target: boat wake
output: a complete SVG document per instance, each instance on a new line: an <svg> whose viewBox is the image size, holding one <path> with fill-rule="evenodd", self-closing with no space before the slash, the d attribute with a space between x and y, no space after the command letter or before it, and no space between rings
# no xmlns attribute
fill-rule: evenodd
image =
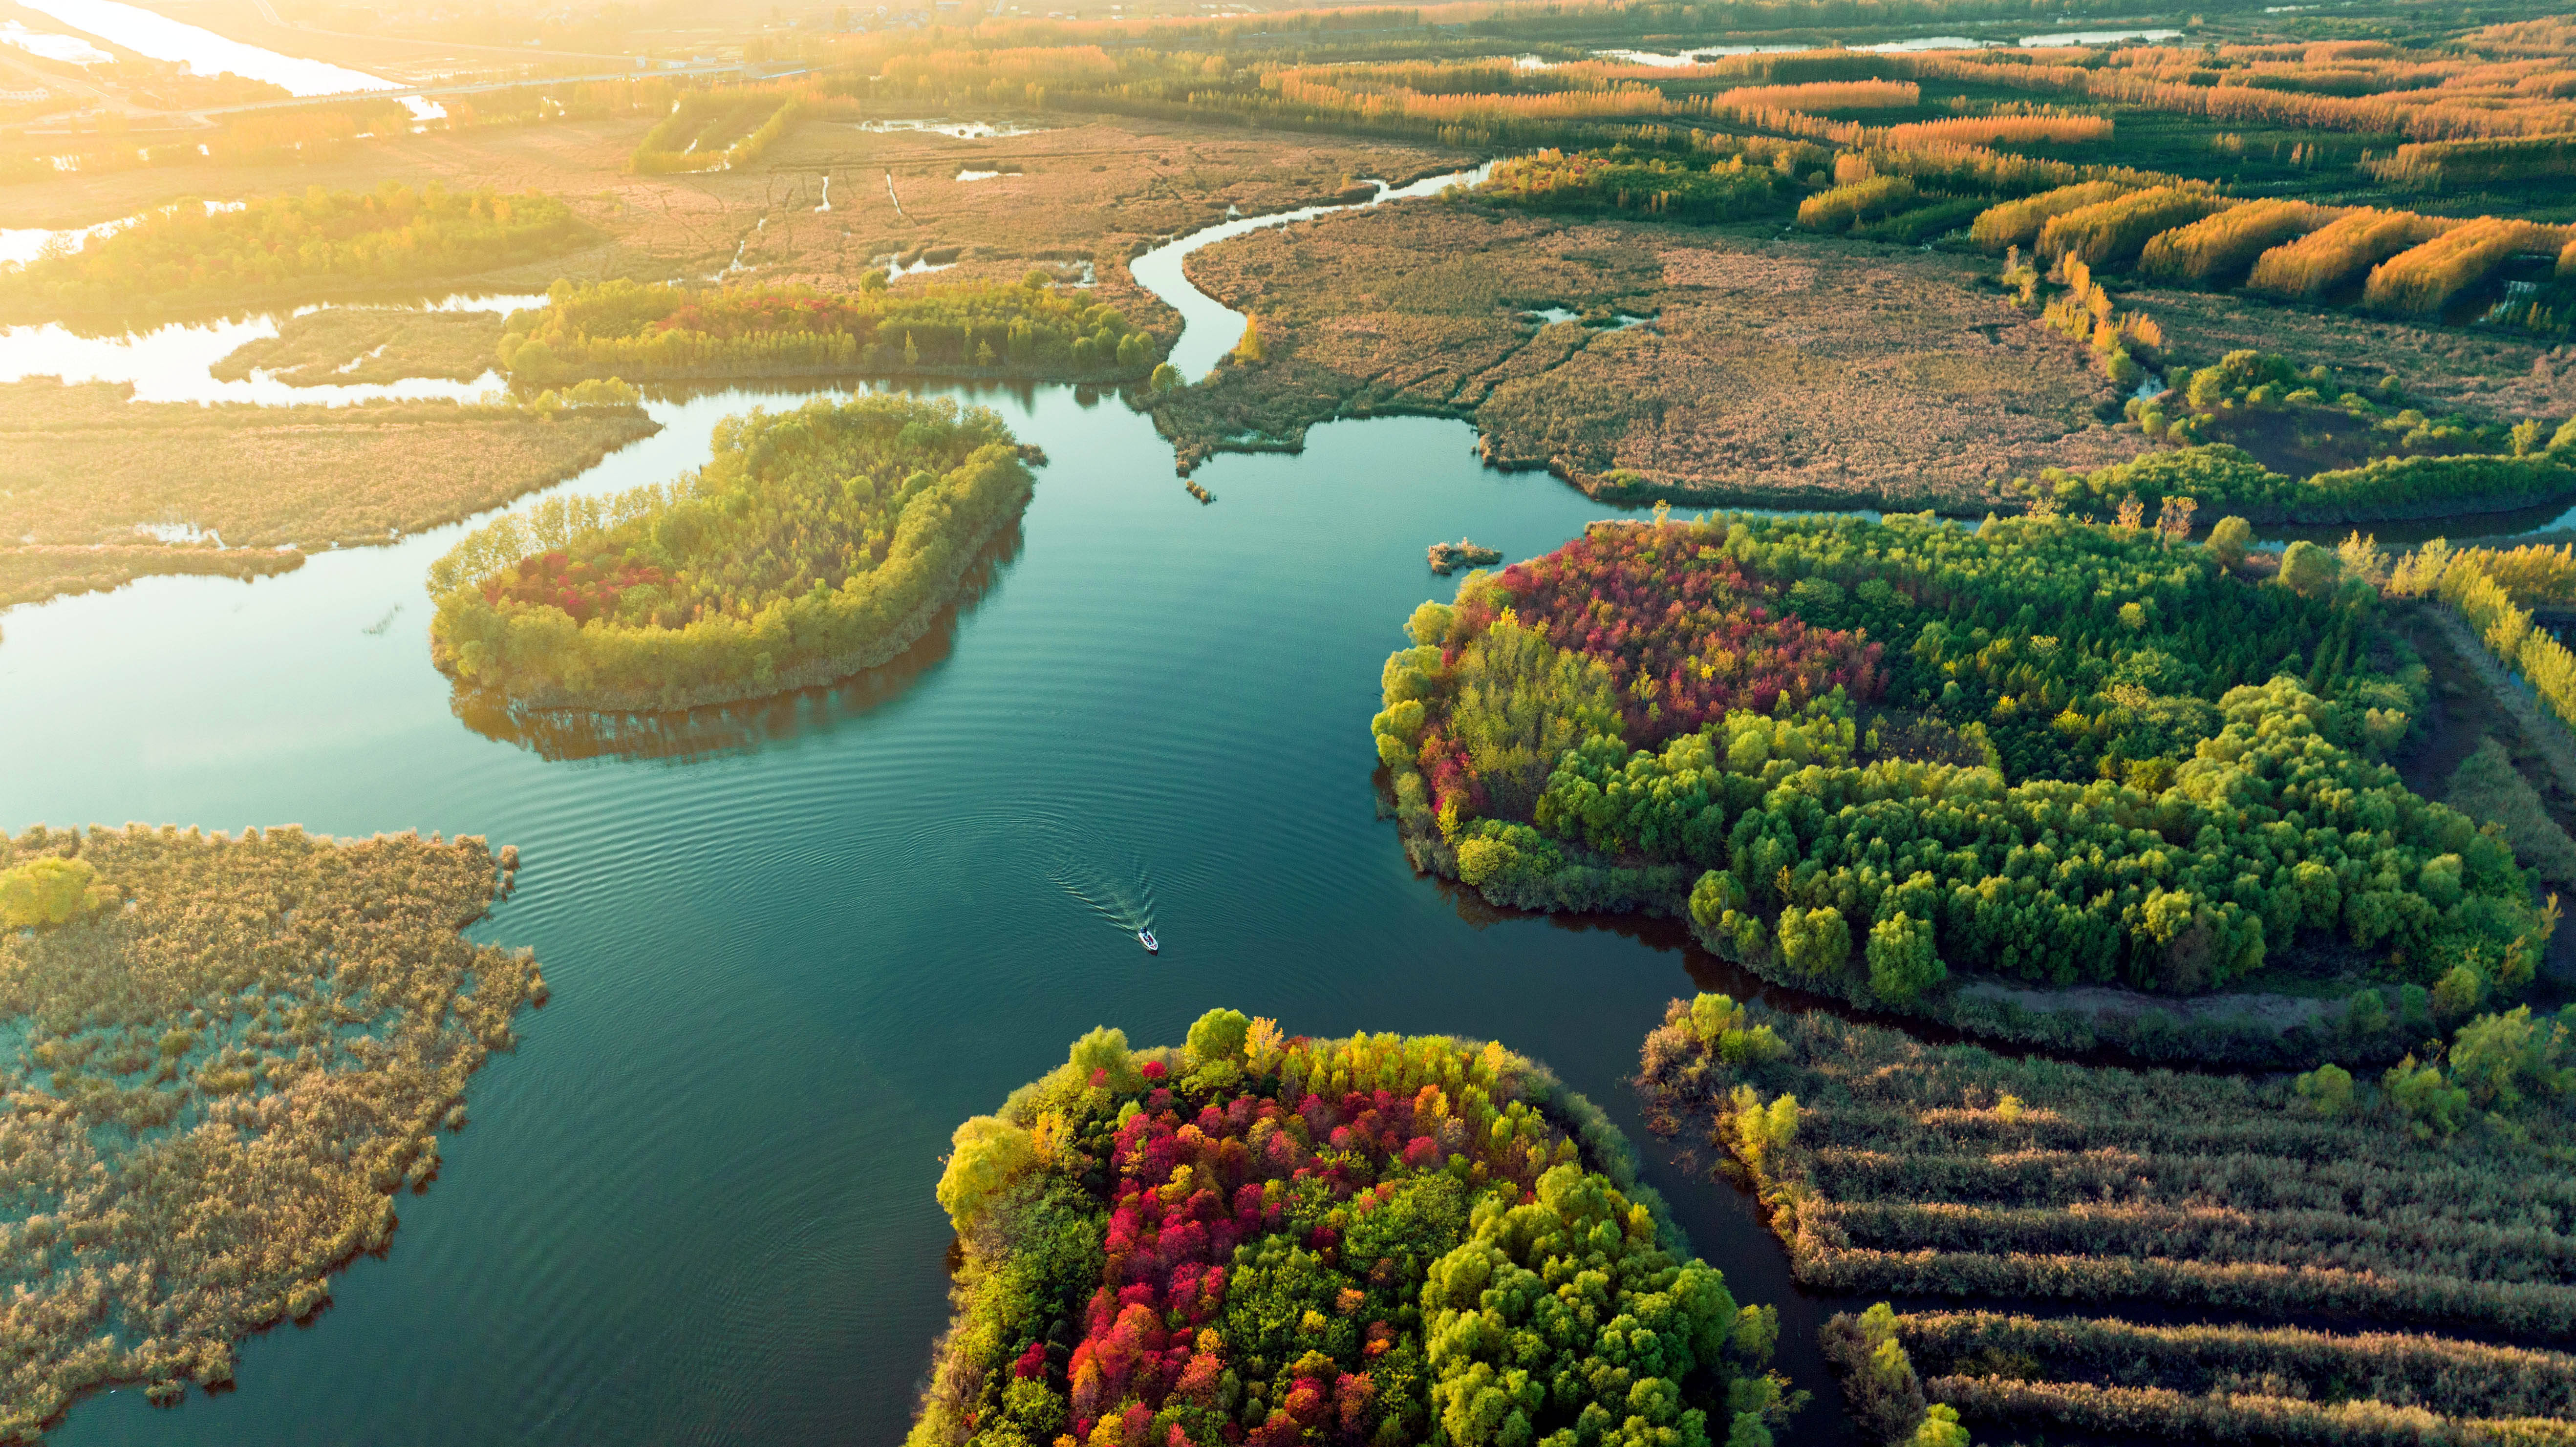
<svg viewBox="0 0 2576 1447"><path fill-rule="evenodd" d="M1141 859L1103 839L1084 838L1071 829L1047 864L1048 877L1071 897L1088 907L1096 916L1130 935L1150 931L1155 917L1152 881Z"/></svg>

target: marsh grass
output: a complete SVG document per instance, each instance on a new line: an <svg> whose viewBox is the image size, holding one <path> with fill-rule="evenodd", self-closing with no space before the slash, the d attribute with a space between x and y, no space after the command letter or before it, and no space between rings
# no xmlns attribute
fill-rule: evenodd
<svg viewBox="0 0 2576 1447"><path fill-rule="evenodd" d="M276 380L297 386L380 384L421 377L470 381L496 369L496 349L504 330L500 313L347 307L326 309L290 317L279 324L278 336L248 342L212 366L212 375L220 380L243 380L255 370L267 370Z"/></svg>
<svg viewBox="0 0 2576 1447"><path fill-rule="evenodd" d="M528 955L464 942L456 932L486 911L503 871L480 837L444 843L407 834L346 843L311 837L291 826L231 838L134 825L122 831L31 831L0 843L0 869L52 855L86 863L106 892L82 919L0 937L0 1090L10 1109L0 1132L13 1190L0 1219L0 1282L12 1295L0 1318L0 1439L27 1440L89 1388L140 1381L156 1403L230 1380L236 1341L279 1320L307 1316L329 1297L329 1274L359 1252L384 1249L396 1224L392 1193L434 1174L440 1123L461 1121L464 1081L493 1053L514 1046L513 1015L546 991Z"/></svg>
<svg viewBox="0 0 2576 1447"><path fill-rule="evenodd" d="M132 403L126 384L65 385L40 379L0 386L0 540L0 601L24 602L121 583L152 572L250 576L293 568L302 558L275 549L369 544L470 516L587 469L612 451L659 429L638 407L581 407L546 416L514 407L414 401L327 409ZM173 528L221 539L225 551L193 543L155 546L143 530Z"/></svg>

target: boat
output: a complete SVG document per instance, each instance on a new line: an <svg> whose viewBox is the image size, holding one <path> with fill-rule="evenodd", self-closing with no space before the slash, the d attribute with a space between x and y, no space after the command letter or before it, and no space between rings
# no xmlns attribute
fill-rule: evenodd
<svg viewBox="0 0 2576 1447"><path fill-rule="evenodd" d="M1150 953L1159 953L1159 943L1150 929L1139 929L1136 936L1145 949Z"/></svg>

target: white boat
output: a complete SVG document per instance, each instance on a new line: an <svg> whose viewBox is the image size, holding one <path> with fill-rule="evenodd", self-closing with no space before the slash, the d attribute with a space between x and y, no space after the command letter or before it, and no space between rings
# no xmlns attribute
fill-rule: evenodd
<svg viewBox="0 0 2576 1447"><path fill-rule="evenodd" d="M1136 936L1145 949L1150 953L1159 953L1159 943L1150 929L1139 929Z"/></svg>

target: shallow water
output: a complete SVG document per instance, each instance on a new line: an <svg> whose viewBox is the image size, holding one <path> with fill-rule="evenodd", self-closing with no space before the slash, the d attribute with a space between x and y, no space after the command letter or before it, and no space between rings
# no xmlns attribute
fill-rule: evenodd
<svg viewBox="0 0 2576 1447"><path fill-rule="evenodd" d="M81 31L158 60L181 62L203 76L226 72L275 84L300 97L406 88L382 78L319 61L291 56L244 43L118 0L20 0L24 6Z"/></svg>
<svg viewBox="0 0 2576 1447"><path fill-rule="evenodd" d="M174 323L138 332L93 336L57 323L0 328L0 383L50 376L66 382L100 381L133 383L136 401L244 402L265 405L339 405L381 399L448 399L471 401L507 385L496 371L469 381L416 377L383 384L290 385L258 372L243 380L217 380L209 369L246 343L277 336L277 316L259 314L208 322ZM545 305L544 294L455 294L422 305L423 310L508 312ZM306 305L291 310L296 316L327 308Z"/></svg>
<svg viewBox="0 0 2576 1447"><path fill-rule="evenodd" d="M0 22L0 43L48 59L83 66L113 63L114 55L78 37L56 33L30 30L18 21Z"/></svg>

